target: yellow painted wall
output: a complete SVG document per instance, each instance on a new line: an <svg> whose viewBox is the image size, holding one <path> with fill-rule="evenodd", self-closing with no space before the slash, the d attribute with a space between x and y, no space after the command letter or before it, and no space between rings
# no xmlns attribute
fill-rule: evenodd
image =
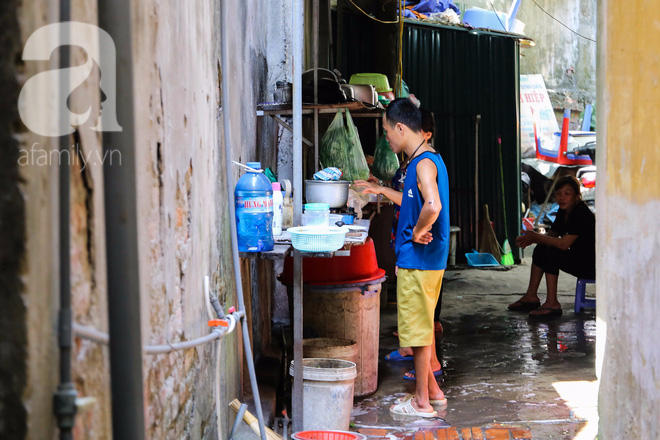
<svg viewBox="0 0 660 440"><path fill-rule="evenodd" d="M598 69L597 224L597 372L600 379L599 400L599 440L640 439L660 439L660 231L660 49L660 1L656 0L601 0L599 4L598 33Z"/></svg>
<svg viewBox="0 0 660 440"><path fill-rule="evenodd" d="M605 74L604 92L609 99L609 129L606 135L608 150L608 190L641 203L660 197L660 111L660 27L660 0L636 0L623 2L610 1L600 3L604 13L607 50L599 60L607 66ZM647 177L634 178L643 172Z"/></svg>

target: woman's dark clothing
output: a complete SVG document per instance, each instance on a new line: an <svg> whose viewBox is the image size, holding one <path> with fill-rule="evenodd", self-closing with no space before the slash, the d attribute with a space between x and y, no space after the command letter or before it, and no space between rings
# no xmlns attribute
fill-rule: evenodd
<svg viewBox="0 0 660 440"><path fill-rule="evenodd" d="M577 277L595 279L595 216L584 202L579 202L573 209L567 219L565 210L560 209L550 230L561 236L568 235L577 235L578 237L568 250L562 250L554 247L538 244L533 254L533 263L543 269L544 273L555 275L561 270Z"/></svg>
<svg viewBox="0 0 660 440"><path fill-rule="evenodd" d="M391 181L392 187L395 191L403 192L407 168L408 167L400 167L395 173ZM394 203L394 215L392 223L392 227L390 241L390 247L393 248L395 247L395 242L397 231L399 217L400 211L400 206Z"/></svg>

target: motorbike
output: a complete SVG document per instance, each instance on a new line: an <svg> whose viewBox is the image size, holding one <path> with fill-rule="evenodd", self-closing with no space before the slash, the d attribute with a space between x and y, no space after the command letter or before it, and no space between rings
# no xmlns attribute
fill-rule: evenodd
<svg viewBox="0 0 660 440"><path fill-rule="evenodd" d="M596 167L595 163L596 153L596 141L592 141L572 150L575 155L588 155L594 165L582 167L577 171L576 176L580 183L582 199L593 212L596 212L595 202L596 194L595 190L596 182Z"/></svg>

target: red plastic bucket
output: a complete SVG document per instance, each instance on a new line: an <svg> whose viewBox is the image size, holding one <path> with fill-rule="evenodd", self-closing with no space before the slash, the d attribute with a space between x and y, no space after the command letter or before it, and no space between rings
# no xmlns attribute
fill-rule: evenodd
<svg viewBox="0 0 660 440"><path fill-rule="evenodd" d="M378 266L373 240L369 236L364 245L351 246L349 256L335 256L331 258L303 258L303 283L307 285L335 285L358 284L377 280L385 277L385 271ZM285 258L283 273L277 278L285 285L293 285L293 258Z"/></svg>
<svg viewBox="0 0 660 440"><path fill-rule="evenodd" d="M297 433L292 435L292 438L299 440L361 440L366 437L362 434L345 431L327 431L313 430L311 431L301 431Z"/></svg>

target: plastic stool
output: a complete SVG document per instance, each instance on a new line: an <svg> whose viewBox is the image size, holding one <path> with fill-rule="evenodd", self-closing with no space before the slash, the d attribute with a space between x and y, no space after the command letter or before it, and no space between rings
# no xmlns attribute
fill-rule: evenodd
<svg viewBox="0 0 660 440"><path fill-rule="evenodd" d="M574 310L576 314L581 312L582 308L595 308L596 304L596 299L585 299L586 284L595 284L596 281L593 279L579 278L577 280L575 294L575 301Z"/></svg>

